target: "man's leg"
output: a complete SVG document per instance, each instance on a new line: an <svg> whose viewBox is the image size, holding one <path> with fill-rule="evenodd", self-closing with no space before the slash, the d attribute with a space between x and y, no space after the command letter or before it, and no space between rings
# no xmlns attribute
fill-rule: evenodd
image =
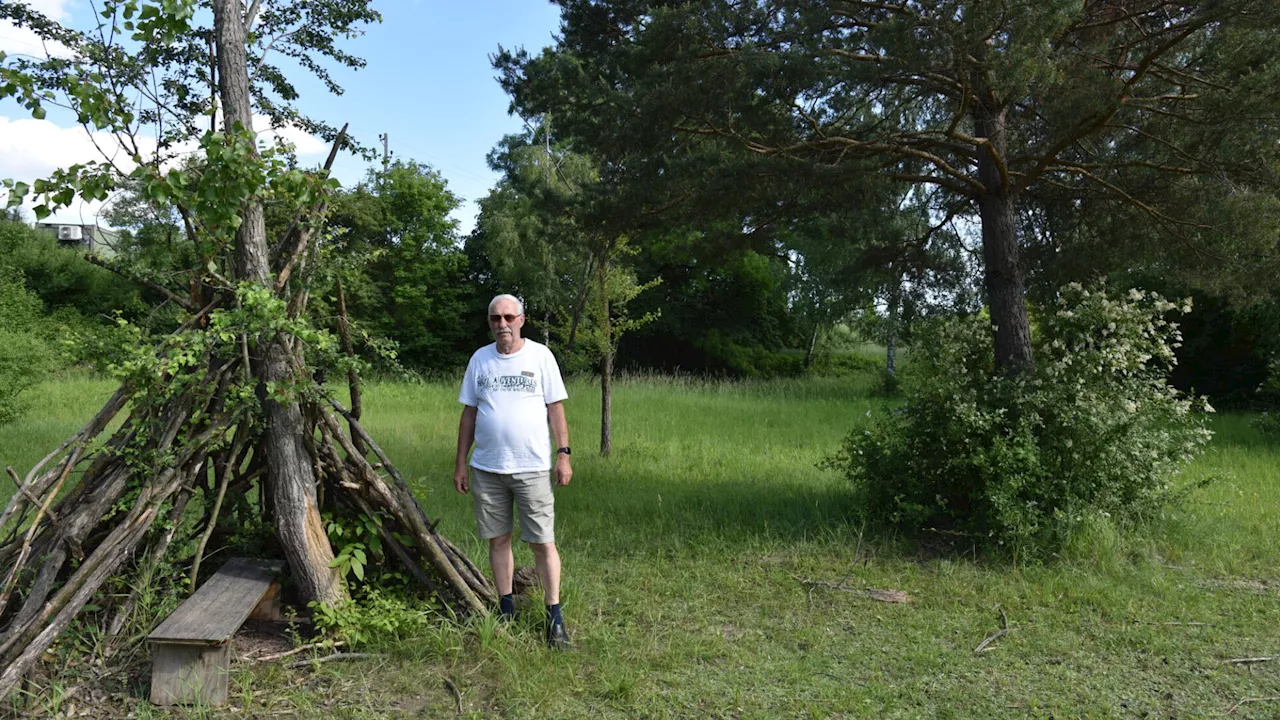
<svg viewBox="0 0 1280 720"><path fill-rule="evenodd" d="M513 496L506 477L473 468L471 472L475 513L480 535L489 539L489 554L495 585L499 593L499 609L503 617L509 619L514 616L514 599L512 592L514 561L512 556Z"/></svg>
<svg viewBox="0 0 1280 720"><path fill-rule="evenodd" d="M545 604L550 605L559 605L559 589L561 565L557 549L554 542L528 544L534 555L536 568L544 591Z"/></svg>
<svg viewBox="0 0 1280 720"><path fill-rule="evenodd" d="M554 541L544 543L528 543L534 554L536 567L544 590L544 599L547 609L547 629L546 638L549 646L554 649L562 649L571 647L562 615L559 601L560 559Z"/></svg>
<svg viewBox="0 0 1280 720"><path fill-rule="evenodd" d="M489 556L495 582L499 595L508 595L512 593L514 565L512 546L512 532L505 535L489 539Z"/></svg>

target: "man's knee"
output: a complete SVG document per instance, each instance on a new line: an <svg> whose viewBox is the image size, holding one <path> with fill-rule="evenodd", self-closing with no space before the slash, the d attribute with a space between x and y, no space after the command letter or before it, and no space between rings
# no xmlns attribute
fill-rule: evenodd
<svg viewBox="0 0 1280 720"><path fill-rule="evenodd" d="M554 542L540 543L531 543L527 543L535 556L544 557L556 552L556 547Z"/></svg>
<svg viewBox="0 0 1280 720"><path fill-rule="evenodd" d="M489 546L491 550L498 550L510 547L513 537L512 533L507 533L507 534L489 539Z"/></svg>

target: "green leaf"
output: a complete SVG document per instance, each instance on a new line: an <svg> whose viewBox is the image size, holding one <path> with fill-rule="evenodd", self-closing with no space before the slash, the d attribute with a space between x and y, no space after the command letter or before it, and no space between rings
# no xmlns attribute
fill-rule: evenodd
<svg viewBox="0 0 1280 720"><path fill-rule="evenodd" d="M364 563L353 563L351 567L355 574L358 579L362 581L364 580Z"/></svg>
<svg viewBox="0 0 1280 720"><path fill-rule="evenodd" d="M43 120L46 116L46 112L44 108L40 105L36 105L31 111L32 117L38 120Z"/></svg>
<svg viewBox="0 0 1280 720"><path fill-rule="evenodd" d="M51 210L44 204L34 206L33 211L38 221L39 220L43 220L51 214Z"/></svg>

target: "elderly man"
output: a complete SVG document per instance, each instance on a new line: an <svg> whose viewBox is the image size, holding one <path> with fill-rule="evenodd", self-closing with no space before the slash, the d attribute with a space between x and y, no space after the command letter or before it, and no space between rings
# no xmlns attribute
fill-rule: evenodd
<svg viewBox="0 0 1280 720"><path fill-rule="evenodd" d="M459 397L463 407L459 428L454 483L460 494L474 487L473 500L480 535L488 540L490 561L504 619L514 616L512 535L513 531L513 503L518 510L521 535L533 552L547 607L547 644L556 649L570 646L559 604L560 560L554 540L554 499L551 473L553 458L547 424L555 438L554 481L559 487L569 484L572 474L567 424L563 403L568 396L555 358L545 345L520 337L525 318L521 302L512 295L498 295L489 303L488 322L495 342L476 351L469 361ZM474 444L469 473L467 459Z"/></svg>

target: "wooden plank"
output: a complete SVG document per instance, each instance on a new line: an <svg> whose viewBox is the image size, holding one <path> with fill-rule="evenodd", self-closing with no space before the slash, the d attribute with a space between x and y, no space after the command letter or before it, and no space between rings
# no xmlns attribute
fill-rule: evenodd
<svg viewBox="0 0 1280 720"><path fill-rule="evenodd" d="M226 642L238 629L270 589L281 566L280 561L266 561L232 558L159 626L147 638L153 642L205 644L218 644Z"/></svg>
<svg viewBox="0 0 1280 720"><path fill-rule="evenodd" d="M230 667L230 642L211 647L186 644L174 644L161 642L152 644L153 662L150 697L151 702L159 706L184 705L216 706L225 702L228 694Z"/></svg>

